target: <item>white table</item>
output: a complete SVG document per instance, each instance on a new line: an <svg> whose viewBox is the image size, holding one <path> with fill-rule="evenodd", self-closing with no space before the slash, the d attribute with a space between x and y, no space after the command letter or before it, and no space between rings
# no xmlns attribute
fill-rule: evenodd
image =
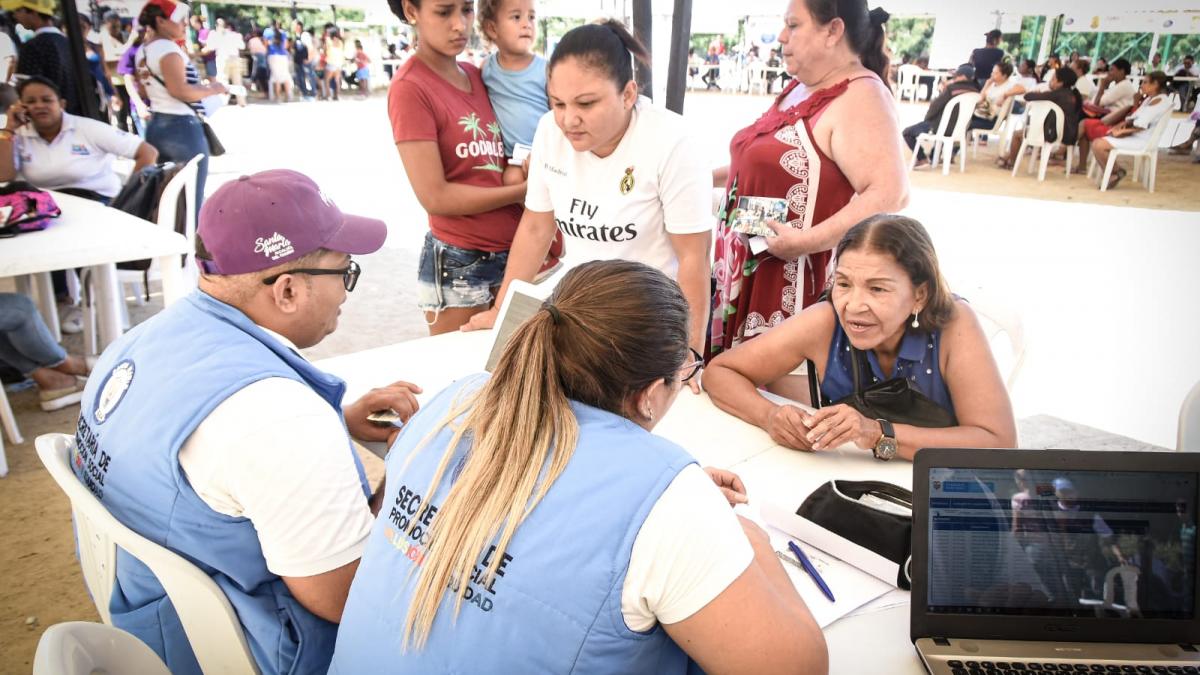
<svg viewBox="0 0 1200 675"><path fill-rule="evenodd" d="M687 448L701 465L731 469L741 475L751 499L768 499L778 503L799 502L821 484L833 478L849 480L881 480L912 488L912 463L907 461L879 462L866 451L853 450L812 453L800 452L776 445L765 432L714 407L707 394L695 395L684 389L654 432ZM420 385L424 391L416 398L423 403L456 379L482 370L493 339L492 330L470 333L454 333L416 340L319 361L316 366L347 380L346 401L353 401L371 388L402 379ZM830 657L830 673L853 675L861 673L918 674L926 672L909 639L909 592L894 590L825 628ZM1048 416L1036 416L1018 423L1022 447L1080 447L1111 450L1146 450L1159 448Z"/></svg>
<svg viewBox="0 0 1200 675"><path fill-rule="evenodd" d="M123 300L117 279L115 263L157 257L162 273L164 303L169 304L186 294L178 256L187 252L187 240L181 235L150 222L90 200L50 191L63 214L42 231L26 233L0 242L0 277L18 277L20 286L28 288L31 280L38 297L40 312L57 336L58 318L48 272L83 267L92 268L98 311L100 351L122 333L120 304Z"/></svg>

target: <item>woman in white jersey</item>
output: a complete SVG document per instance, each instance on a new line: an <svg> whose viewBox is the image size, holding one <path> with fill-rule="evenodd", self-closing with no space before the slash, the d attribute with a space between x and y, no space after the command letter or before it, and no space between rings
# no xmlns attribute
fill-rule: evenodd
<svg viewBox="0 0 1200 675"><path fill-rule="evenodd" d="M678 281L690 308L691 346L699 352L704 346L710 294L709 250L712 225L711 173L681 115L653 106L647 98L639 96L633 77L633 57L645 60L646 50L619 22L611 21L577 27L563 37L549 60L547 86L551 110L538 125L529 164L526 208L513 243L504 280L495 304L498 309L511 279L531 280L538 271L558 229L564 235L566 263L577 264L590 260L621 259L642 262ZM473 316L466 329L491 327L495 321L496 309Z"/></svg>

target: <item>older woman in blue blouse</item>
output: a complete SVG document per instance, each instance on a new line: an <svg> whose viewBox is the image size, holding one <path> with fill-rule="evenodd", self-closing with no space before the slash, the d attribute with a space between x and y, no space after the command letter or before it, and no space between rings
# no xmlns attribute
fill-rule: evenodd
<svg viewBox="0 0 1200 675"><path fill-rule="evenodd" d="M850 442L884 460L897 456L909 459L922 447L1014 447L1017 438L1010 402L984 333L968 303L951 295L941 274L928 232L914 219L887 214L870 217L849 230L837 247L834 278L826 302L816 303L767 333L715 358L705 372L705 388L719 407L766 430L778 444L802 450L826 450ZM944 411L952 426L933 428L867 417L848 404L832 404L854 393L853 363L856 353L864 353L870 370L859 375L862 386L900 377ZM826 405L811 414L794 405L779 405L762 396L757 389L781 382L807 360L816 366L820 397ZM783 391L772 389L807 403L806 386Z"/></svg>

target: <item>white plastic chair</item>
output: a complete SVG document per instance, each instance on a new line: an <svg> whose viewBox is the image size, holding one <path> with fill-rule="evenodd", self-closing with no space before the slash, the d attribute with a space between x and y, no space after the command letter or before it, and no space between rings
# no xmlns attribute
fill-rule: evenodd
<svg viewBox="0 0 1200 675"><path fill-rule="evenodd" d="M916 103L919 90L919 79L921 68L913 64L905 64L899 66L897 70L897 84L896 95L899 101L903 102L906 96Z"/></svg>
<svg viewBox="0 0 1200 675"><path fill-rule="evenodd" d="M184 268L184 283L195 285L198 275L194 255L194 247L196 228L196 198L198 167L205 155L201 154L191 159L166 185L161 194L160 205L157 215L157 224L174 232L180 193L185 196L185 228L184 235L188 242L188 252L185 257ZM131 286L138 305L144 304L144 297L148 291L143 285L145 281L162 278L157 261L153 261L150 268L145 272L137 270L118 270L118 278L123 288L127 285Z"/></svg>
<svg viewBox="0 0 1200 675"><path fill-rule="evenodd" d="M998 112L993 127L989 129L969 129L968 134L970 138L972 146L972 158L977 160L979 142L980 136L988 137L993 136L1003 136L1002 131L1007 123L1014 103L1014 97L1008 97L1003 107ZM1005 147L1002 143L1000 147L1001 155L1004 151Z"/></svg>
<svg viewBox="0 0 1200 675"><path fill-rule="evenodd" d="M764 63L755 61L749 64L746 69L747 75L747 93L754 94L756 89L762 94L766 94L767 87L766 72L766 67Z"/></svg>
<svg viewBox="0 0 1200 675"><path fill-rule="evenodd" d="M1001 373L1007 372L1005 379L1006 388L1011 396L1025 360L1026 346L1022 316L1015 306L994 295L980 289L970 291L965 297L969 305L978 317ZM1006 342L1008 350L1002 348Z"/></svg>
<svg viewBox="0 0 1200 675"><path fill-rule="evenodd" d="M158 656L145 644L132 635L115 627L92 622L67 622L50 626L39 639L32 670L33 675L91 675L95 673L104 673L148 675L170 675L169 671Z"/></svg>
<svg viewBox="0 0 1200 675"><path fill-rule="evenodd" d="M1109 181L1118 157L1125 156L1133 158L1133 180L1144 183L1150 193L1154 193L1154 188L1157 170L1157 163L1160 140L1171 121L1171 116L1168 112L1157 121L1147 137L1145 146L1137 150L1130 150L1114 148L1110 150L1107 161L1099 186L1101 192L1107 191ZM1088 177L1092 178L1094 173L1099 173L1099 167L1092 156L1089 160ZM1145 180L1143 180L1143 168L1145 172Z"/></svg>
<svg viewBox="0 0 1200 675"><path fill-rule="evenodd" d="M148 566L170 598L201 668L205 673L258 673L257 669L236 614L225 595L209 576L177 554L144 538L119 522L92 494L70 469L75 440L70 435L54 433L40 436L34 441L38 456L71 503L78 545L77 549L85 582L103 622L112 625L109 602L115 583L116 550L118 546Z"/></svg>
<svg viewBox="0 0 1200 675"><path fill-rule="evenodd" d="M1036 149L1040 149L1040 156L1038 176L1039 182L1044 181L1049 160L1052 154L1062 145L1065 117L1061 107L1050 101L1027 101L1027 120L1022 142L1013 164L1012 177L1016 176L1026 151L1031 149L1028 172L1032 173L1035 161L1039 158ZM1053 113L1056 133L1054 142L1045 138L1045 119ZM1072 153L1067 153L1066 174L1069 178L1072 168Z"/></svg>
<svg viewBox="0 0 1200 675"><path fill-rule="evenodd" d="M1079 598L1080 605L1093 607L1098 618L1104 618L1106 610L1119 613L1123 618L1141 615L1137 599L1137 584L1140 571L1138 567L1127 565L1118 565L1108 570L1103 581L1102 600ZM1118 575L1122 579L1123 603L1116 603L1115 579Z"/></svg>
<svg viewBox="0 0 1200 675"><path fill-rule="evenodd" d="M943 166L943 175L948 175L956 145L961 151L959 156L960 172L965 172L966 138L966 130L972 117L976 105L980 99L980 94L976 92L967 92L953 97L946 106L941 116L936 133L923 133L918 136L910 166L910 170L915 167L918 155L917 148L923 149L930 158L931 165L936 166L940 156ZM955 117L954 129L947 129L951 116Z"/></svg>
<svg viewBox="0 0 1200 675"><path fill-rule="evenodd" d="M9 471L5 452L4 437L6 434L9 441L14 444L21 444L23 440L16 422L15 417L2 385L0 385L0 421L3 427L3 433L0 433L0 478L5 477Z"/></svg>
<svg viewBox="0 0 1200 675"><path fill-rule="evenodd" d="M1185 398L1181 407L1179 418L1177 441L1177 451L1200 452L1200 382L1196 383Z"/></svg>

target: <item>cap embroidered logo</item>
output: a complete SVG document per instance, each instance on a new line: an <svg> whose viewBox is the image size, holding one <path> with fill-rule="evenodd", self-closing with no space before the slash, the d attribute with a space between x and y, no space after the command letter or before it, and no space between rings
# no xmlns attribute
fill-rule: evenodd
<svg viewBox="0 0 1200 675"><path fill-rule="evenodd" d="M290 240L276 231L271 237L267 238L260 237L256 239L254 252L262 254L270 260L275 261L293 254L294 248Z"/></svg>

